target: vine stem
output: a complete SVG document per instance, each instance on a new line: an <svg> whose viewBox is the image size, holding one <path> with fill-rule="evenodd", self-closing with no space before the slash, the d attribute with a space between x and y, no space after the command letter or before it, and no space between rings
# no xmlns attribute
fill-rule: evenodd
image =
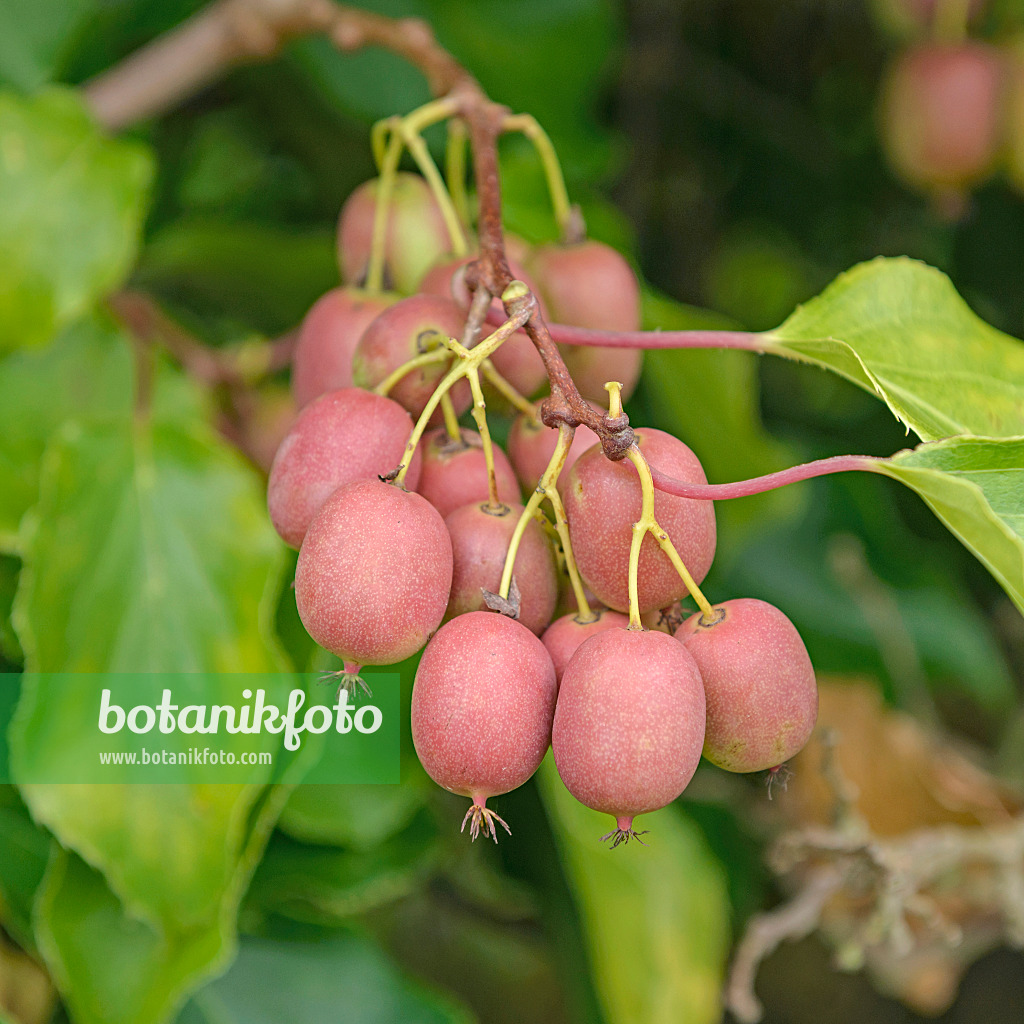
<svg viewBox="0 0 1024 1024"><path fill-rule="evenodd" d="M514 564L523 535L531 518L538 513L542 501L546 498L551 504L555 519L554 527L559 536L571 585L578 603L578 616L581 621L593 621L594 614L589 606L574 558L564 507L558 494L556 484L564 465L576 428L561 423L555 449L541 479L520 515L509 544L498 593L502 597L507 598L510 591Z"/></svg>
<svg viewBox="0 0 1024 1024"><path fill-rule="evenodd" d="M658 523L654 513L654 500L655 490L650 467L635 443L625 454L637 471L641 487L641 517L634 525L629 556L628 581L630 629L643 629L639 608L638 585L639 560L642 542L647 533L651 533L667 556L708 621L715 617L714 610L687 569L667 533ZM605 385L610 395L609 415L614 415L621 407L621 383L611 382Z"/></svg>
<svg viewBox="0 0 1024 1024"><path fill-rule="evenodd" d="M747 480L724 484L702 484L679 480L650 467L649 471L655 488L669 494L687 498L714 500L720 500L751 496L804 480L846 471L863 471L885 473L884 465L889 459L863 455L843 455L813 461Z"/></svg>
<svg viewBox="0 0 1024 1024"><path fill-rule="evenodd" d="M550 138L535 118L527 114L508 115L503 122L503 129L508 132L518 132L528 139L533 146L540 160L544 171L559 236L565 241L569 240L573 223L572 208L569 199L561 166Z"/></svg>
<svg viewBox="0 0 1024 1024"><path fill-rule="evenodd" d="M458 380L469 375L471 370L477 370L481 363L521 326L529 315L530 307L526 306L514 312L509 320L472 349L468 349L454 339L447 339L447 346L458 356L455 364L438 385L428 401L410 436L400 465L393 478L397 484L402 485L414 454L428 422L441 400L442 395L446 394ZM510 296L510 305L514 305L514 300L518 294L518 289L515 294Z"/></svg>
<svg viewBox="0 0 1024 1024"><path fill-rule="evenodd" d="M385 397L401 379L413 370L429 366L449 359L449 353L443 345L435 349L414 357L398 367L374 388L375 393Z"/></svg>
<svg viewBox="0 0 1024 1024"><path fill-rule="evenodd" d="M397 172L402 150L402 138L397 132L392 134L382 161L376 190L372 238L365 287L370 294L382 292L387 245L387 233Z"/></svg>

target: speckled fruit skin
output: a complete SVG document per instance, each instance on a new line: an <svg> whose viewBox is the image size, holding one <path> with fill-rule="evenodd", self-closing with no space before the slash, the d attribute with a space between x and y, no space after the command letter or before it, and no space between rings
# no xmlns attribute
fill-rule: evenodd
<svg viewBox="0 0 1024 1024"><path fill-rule="evenodd" d="M571 612L555 620L543 634L541 639L550 654L555 668L557 681L561 681L566 666L580 645L591 636L613 627L626 628L630 623L627 615L607 609L597 609L593 611L596 617L590 621L583 622L579 621L577 612Z"/></svg>
<svg viewBox="0 0 1024 1024"><path fill-rule="evenodd" d="M724 619L711 626L701 625L701 613L689 617L675 634L693 656L704 679L707 702L707 724L703 755L720 767L733 772L751 772L776 767L795 755L806 743L816 722L818 702L814 671L803 642L790 620L776 607L760 600L743 598L723 602L713 607L724 612Z"/></svg>
<svg viewBox="0 0 1024 1024"><path fill-rule="evenodd" d="M359 387L373 388L406 362L424 353L424 341L435 334L460 339L465 321L464 314L453 300L431 295L415 295L393 304L371 321L358 341L353 356L353 379ZM411 371L391 388L388 395L416 417L420 415L438 384L447 372L448 364L443 362ZM471 393L466 380L460 380L449 392L458 415L467 410L471 403ZM440 422L439 410L431 422Z"/></svg>
<svg viewBox="0 0 1024 1024"><path fill-rule="evenodd" d="M487 470L480 435L468 429L460 429L463 445L452 443L445 428L439 428L426 434L419 449L423 454L422 466L418 485L415 489L430 501L444 518L463 505L487 500L489 495ZM518 483L509 459L498 445L494 443L493 448L498 497L502 502L518 503L521 499Z"/></svg>
<svg viewBox="0 0 1024 1024"><path fill-rule="evenodd" d="M342 484L387 474L399 465L413 427L412 419L404 409L391 399L357 388L350 387L330 392L320 397L303 409L278 449L271 467L268 482L268 508L273 525L287 544L298 549L313 517L330 494ZM414 489L420 477L421 454L417 449L406 477L406 486Z"/></svg>
<svg viewBox="0 0 1024 1024"><path fill-rule="evenodd" d="M503 376L523 395L532 396L546 383L547 377L543 362L534 345L524 331L520 330L511 335L490 358L498 372ZM452 278L461 267L472 261L476 257L466 257L461 259L447 260L433 267L424 278L420 290L427 293L453 297ZM510 269L514 278L524 281L538 299L542 314L546 315L538 287L514 261L510 261ZM492 301L492 310L502 311L500 300L496 298ZM465 295L460 304L468 309L468 295ZM487 327L481 337L494 328Z"/></svg>
<svg viewBox="0 0 1024 1024"><path fill-rule="evenodd" d="M396 177L386 238L385 259L385 277L397 291L407 294L414 292L428 269L451 248L450 238L438 205L428 185L419 175L401 172ZM339 217L337 241L342 278L348 284L361 285L366 275L372 242L378 179L372 179L357 187L346 200Z"/></svg>
<svg viewBox="0 0 1024 1024"><path fill-rule="evenodd" d="M373 295L351 288L336 288L327 292L312 306L301 324L292 363L291 387L296 403L301 408L323 393L353 385L352 361L355 348L364 330L373 319L394 302L397 296L389 294Z"/></svg>
<svg viewBox="0 0 1024 1024"><path fill-rule="evenodd" d="M909 48L892 63L882 87L882 123L884 148L894 169L911 184L919 188L968 186L991 172L998 154L1003 102L1004 62L997 47L975 42L954 45L924 44Z"/></svg>
<svg viewBox="0 0 1024 1024"><path fill-rule="evenodd" d="M577 649L562 675L552 734L552 750L560 777L577 801L623 820L667 805L683 791L697 769L704 738L705 700L698 667L685 648L667 634L614 627L591 636Z"/></svg>
<svg viewBox="0 0 1024 1024"><path fill-rule="evenodd" d="M563 494L575 556L582 577L601 602L617 611L628 611L628 564L633 525L641 516L641 488L635 468L626 460L615 464L606 458L598 447L585 452L573 466ZM678 497L655 490L654 515L673 541L685 565L698 584L705 578L713 560L717 540L713 502ZM686 587L650 533L642 541L638 577L640 612L662 608L686 594ZM670 476L692 482L707 482L699 460L684 443L664 432L650 428L636 430L639 447L651 465Z"/></svg>
<svg viewBox="0 0 1024 1024"><path fill-rule="evenodd" d="M488 512L486 504L474 503L455 510L445 520L452 542L454 564L451 590L446 619L485 608L481 588L497 593L509 544L523 507L518 504L508 504L500 515ZM530 520L524 532L512 570L521 594L520 622L538 636L550 623L557 602L558 585L555 555L546 534L536 520Z"/></svg>
<svg viewBox="0 0 1024 1024"><path fill-rule="evenodd" d="M568 245L554 244L537 247L528 261L527 269L537 280L551 320L558 323L609 331L637 331L641 325L639 283L629 263L613 248L593 240ZM607 401L606 382L616 380L623 385L623 399L628 398L636 388L642 364L642 352L638 349L617 349L588 346L560 346L563 356L581 394L590 400L603 403Z"/></svg>
<svg viewBox="0 0 1024 1024"><path fill-rule="evenodd" d="M316 642L348 663L376 665L393 664L417 652L441 622L447 604L452 572L452 551L448 533L438 512L421 496L375 479L344 484L327 499L310 525L299 553L295 581L296 604L302 623Z"/></svg>
<svg viewBox="0 0 1024 1024"><path fill-rule="evenodd" d="M524 414L520 414L513 422L508 438L509 458L523 487L528 491L534 490L546 469L557 444L558 431L530 419ZM561 489L567 479L570 468L585 451L599 442L597 435L588 427L580 425L576 430L563 467L556 484Z"/></svg>
<svg viewBox="0 0 1024 1024"><path fill-rule="evenodd" d="M411 701L411 726L414 745L421 764L434 781L451 792L477 799L503 794L525 783L535 772L549 747L556 694L554 669L543 643L520 623L496 613L484 611L467 613L445 624L427 645L416 674Z"/></svg>

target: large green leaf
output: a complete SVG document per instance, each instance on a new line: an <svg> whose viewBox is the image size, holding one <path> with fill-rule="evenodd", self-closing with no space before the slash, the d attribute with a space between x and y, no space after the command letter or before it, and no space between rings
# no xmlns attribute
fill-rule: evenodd
<svg viewBox="0 0 1024 1024"><path fill-rule="evenodd" d="M24 522L22 582L13 614L30 671L272 671L281 665L271 640L270 621L283 550L267 519L261 484L227 447L191 426L129 419L117 424L67 424L44 457L39 503Z"/></svg>
<svg viewBox="0 0 1024 1024"><path fill-rule="evenodd" d="M232 865L230 875L203 915L187 924L169 915L152 924L124 910L102 876L72 852L60 850L51 862L36 905L36 928L40 950L76 1024L162 1024L171 1019L189 993L207 979L223 970L234 957L237 943L236 922L238 906L287 796L286 787L272 787L245 829L222 837ZM189 857L188 850L177 850L173 857Z"/></svg>
<svg viewBox="0 0 1024 1024"><path fill-rule="evenodd" d="M341 1021L356 1024L471 1024L472 1015L450 1001L429 993L405 979L375 945L353 935L340 934L325 942L290 942L251 938L243 941L239 955L231 970L195 995L178 1020L178 1024L281 1024L285 1022Z"/></svg>
<svg viewBox="0 0 1024 1024"><path fill-rule="evenodd" d="M973 313L942 272L907 258L879 258L857 266L842 275L819 296L800 307L778 328L762 335L766 351L822 366L847 378L883 399L897 418L926 441L959 434L999 437L1024 435L1024 344L988 325Z"/></svg>
<svg viewBox="0 0 1024 1024"><path fill-rule="evenodd" d="M939 518L994 575L1024 615L1024 437L991 438L975 437L951 437L899 453L890 460L877 460L878 471L899 480L919 493Z"/></svg>
<svg viewBox="0 0 1024 1024"><path fill-rule="evenodd" d="M234 454L191 417L195 404L169 402L164 392L181 386L179 379L159 376L153 414L66 422L47 447L40 476L38 504L23 518L20 548L24 564L13 616L30 671L271 671L282 667L270 627L278 587L282 548L267 521L261 482ZM230 952L242 876L249 877L250 818L261 791L257 785L157 786L22 785L21 789L35 819L50 828L70 853L54 864L49 881L39 945L80 1021L162 1021L191 984L223 963ZM10 734L14 777L29 780L60 741L63 726L82 720L74 693L42 710L32 685L26 684ZM133 963L131 986L121 978L123 960ZM285 799L274 801L274 821Z"/></svg>
<svg viewBox="0 0 1024 1024"><path fill-rule="evenodd" d="M611 819L579 804L563 787L549 754L537 776L544 803L578 907L589 952L591 972L608 1024L707 1024L720 1020L720 994L728 945L729 908L722 870L707 848L699 830L672 806L640 820L650 831L648 848L632 844L612 851L598 840L612 827Z"/></svg>
<svg viewBox="0 0 1024 1024"><path fill-rule="evenodd" d="M0 92L0 292L0 352L17 347L42 344L123 281L134 259L152 172L150 154L138 144L104 138L74 92L53 89L28 100Z"/></svg>
<svg viewBox="0 0 1024 1024"><path fill-rule="evenodd" d="M14 352L0 361L0 478L5 482L0 491L0 550L17 550L17 533L22 516L37 501L41 460L47 444L62 424L69 420L110 423L127 421L131 410L134 371L130 340L111 322L103 317L81 319L45 348ZM154 419L199 419L203 411L203 398L177 374L160 365L160 385L155 392Z"/></svg>

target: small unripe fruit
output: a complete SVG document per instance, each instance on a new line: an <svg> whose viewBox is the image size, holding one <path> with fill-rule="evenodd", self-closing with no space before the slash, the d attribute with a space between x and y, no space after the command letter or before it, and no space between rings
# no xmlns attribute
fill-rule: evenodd
<svg viewBox="0 0 1024 1024"><path fill-rule="evenodd" d="M547 245L536 248L526 267L538 282L550 317L554 322L588 328L621 332L639 330L641 325L639 282L627 261L613 248L597 241L590 240L568 245ZM589 400L602 403L607 400L605 382L618 380L622 385L622 398L628 398L636 388L642 363L642 350L606 348L591 346L561 346L562 355L579 391Z"/></svg>
<svg viewBox="0 0 1024 1024"><path fill-rule="evenodd" d="M320 394L353 385L352 361L355 348L364 330L375 317L395 301L395 296L386 294L373 295L351 288L335 288L323 295L311 308L302 322L292 361L292 391L299 408L306 405Z"/></svg>
<svg viewBox="0 0 1024 1024"><path fill-rule="evenodd" d="M883 142L892 167L910 184L921 189L959 190L980 180L992 170L998 154L1002 113L1003 61L997 48L976 41L957 45L923 44L908 49L892 63L883 85L882 116Z"/></svg>
<svg viewBox="0 0 1024 1024"><path fill-rule="evenodd" d="M496 838L495 820L505 823L484 805L487 799L519 787L534 774L549 747L556 692L554 669L544 645L520 623L493 612L471 612L446 623L427 645L419 664L412 693L411 724L414 747L425 770L441 787L474 800L467 817L474 839L480 830Z"/></svg>
<svg viewBox="0 0 1024 1024"><path fill-rule="evenodd" d="M353 358L353 380L361 387L372 388L381 383L405 363L436 348L441 338L460 338L465 317L453 300L431 295L415 295L393 304L376 317L365 329L356 346ZM416 417L420 415L438 384L447 373L451 362L446 360L410 371L391 388L388 395ZM470 389L465 380L461 380L448 392L459 415L471 405ZM440 416L436 414L432 422L439 422Z"/></svg>
<svg viewBox="0 0 1024 1024"><path fill-rule="evenodd" d="M561 681L552 732L552 748L559 775L573 796L587 806L616 818L615 844L633 837L632 819L637 815L663 807L681 794L697 769L704 737L705 697L696 663L683 646L666 634L615 627L593 635L580 646L565 668Z"/></svg>
<svg viewBox="0 0 1024 1024"><path fill-rule="evenodd" d="M275 528L287 544L298 549L313 517L330 494L343 484L362 479L374 479L392 472L401 462L413 425L410 415L393 400L358 388L343 388L321 396L303 409L278 449L271 467L268 483L268 509ZM412 459L406 478L407 487L414 488L419 480L421 458L418 449Z"/></svg>
<svg viewBox="0 0 1024 1024"><path fill-rule="evenodd" d="M817 718L817 690L813 667L802 640L790 620L775 606L756 599L735 599L713 606L718 617L707 624L699 612L686 620L675 635L693 656L704 680L707 703L707 723L703 754L713 763L732 772L752 772L776 767L796 754L807 742Z"/></svg>
<svg viewBox="0 0 1024 1024"><path fill-rule="evenodd" d="M390 206L385 249L385 282L400 292L408 294L415 291L427 270L444 254L451 250L451 242L439 207L427 183L418 175L400 172L396 177ZM372 179L356 188L345 202L340 215L338 229L339 257L343 280L350 285L362 285L365 281L371 250L379 179Z"/></svg>
<svg viewBox="0 0 1024 1024"><path fill-rule="evenodd" d="M295 581L296 605L304 626L316 642L351 665L384 665L397 663L418 651L441 623L447 603L452 573L452 550L448 532L435 508L419 495L377 480L365 480L343 485L327 499L309 526L298 556Z"/></svg>
<svg viewBox="0 0 1024 1024"><path fill-rule="evenodd" d="M535 489L543 476L557 445L559 430L547 427L539 421L520 414L513 422L508 438L509 458L524 489L530 491ZM580 425L576 429L562 470L556 482L560 490L565 484L570 468L583 453L600 442L598 436L588 427Z"/></svg>
<svg viewBox="0 0 1024 1024"><path fill-rule="evenodd" d="M494 593L498 592L508 549L523 507L518 504L504 505L495 511L484 503L474 503L455 510L444 520L452 539L454 565L451 591L446 618L486 607L480 588ZM557 600L558 586L555 556L550 542L538 522L532 518L526 526L513 565L513 573L520 591L521 604L519 622L538 635L550 624Z"/></svg>
<svg viewBox="0 0 1024 1024"><path fill-rule="evenodd" d="M456 442L450 438L445 428L439 428L426 434L420 447L423 459L419 482L415 489L434 505L443 518L464 505L489 500L488 474L480 434L464 428L460 430L461 441ZM498 497L501 502L518 503L521 497L516 477L508 458L498 444L493 444L493 451Z"/></svg>
<svg viewBox="0 0 1024 1024"><path fill-rule="evenodd" d="M573 466L563 495L577 564L583 578L602 603L620 612L629 610L628 566L633 524L641 518L642 502L640 481L631 461L610 462L598 446L585 452ZM698 585L705 577L713 560L717 538L713 502L683 498L655 489L654 515L673 543L687 568ZM686 587L652 534L646 535L640 549L638 581L639 610L643 612L663 608L687 593ZM672 477L692 482L707 482L698 458L682 441L651 427L636 430L637 444L651 466Z"/></svg>
<svg viewBox="0 0 1024 1024"><path fill-rule="evenodd" d="M628 615L602 608L598 608L592 611L592 619L581 620L577 612L571 612L555 620L542 635L542 641L548 650L555 668L557 678L560 682L566 666L581 644L592 635L614 627L625 628L629 625Z"/></svg>

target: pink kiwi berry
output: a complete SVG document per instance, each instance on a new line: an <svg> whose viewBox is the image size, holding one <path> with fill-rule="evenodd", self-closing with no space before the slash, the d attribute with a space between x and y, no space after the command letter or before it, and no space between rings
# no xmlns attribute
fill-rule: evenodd
<svg viewBox="0 0 1024 1024"><path fill-rule="evenodd" d="M351 665L384 665L398 662L417 652L441 623L448 600L452 574L452 551L449 535L438 512L422 496L374 479L347 483L333 492L311 522L299 553L295 581L295 595L299 616L313 640Z"/></svg>
<svg viewBox="0 0 1024 1024"><path fill-rule="evenodd" d="M630 264L614 249L593 239L568 245L554 244L537 247L526 266L538 282L551 319L557 323L610 331L637 331L641 325L639 284ZM616 380L623 385L623 399L632 394L638 381L642 362L642 350L608 348L592 346L562 346L562 354L580 392L591 401L606 402L605 382Z"/></svg>
<svg viewBox="0 0 1024 1024"><path fill-rule="evenodd" d="M627 628L630 620L627 615L604 608L597 608L592 611L590 619L581 619L578 612L570 612L553 621L542 635L542 641L550 653L556 672L556 677L560 682L566 666L581 644L592 635L614 627Z"/></svg>
<svg viewBox="0 0 1024 1024"><path fill-rule="evenodd" d="M919 188L959 189L975 183L991 171L998 155L1003 108L1004 57L996 47L977 42L952 45L920 44L905 51L891 65L882 88L882 137L891 165L906 181Z"/></svg>
<svg viewBox="0 0 1024 1024"><path fill-rule="evenodd" d="M703 755L715 764L732 772L752 772L777 767L797 753L806 744L817 718L817 691L814 671L803 641L788 617L773 605L756 599L733 599L713 606L717 616L708 623L700 612L687 619L676 633L696 662L704 680L707 703L707 724Z"/></svg>
<svg viewBox="0 0 1024 1024"><path fill-rule="evenodd" d="M521 414L513 421L508 438L509 458L523 487L529 491L535 489L543 475L554 452L558 437L558 430L547 427L537 419ZM577 427L562 470L557 482L560 489L564 484L570 468L583 452L599 443L598 436L587 427L582 425Z"/></svg>
<svg viewBox="0 0 1024 1024"><path fill-rule="evenodd" d="M296 403L302 407L324 392L353 385L352 361L355 348L364 330L375 317L395 301L395 296L388 294L373 295L353 288L334 288L326 293L312 306L301 324L292 362L291 386Z"/></svg>
<svg viewBox="0 0 1024 1024"><path fill-rule="evenodd" d="M615 610L628 611L628 565L633 523L641 518L641 488L635 468L630 461L610 462L597 446L584 453L573 465L563 494L575 556L582 577L600 601ZM713 560L716 543L715 515L712 501L682 498L655 490L654 515L672 541L686 567L698 584L705 578ZM653 536L648 533L641 545L638 580L640 612L666 607L686 593L686 587ZM698 458L683 442L664 432L647 427L636 430L637 444L650 464L669 476L692 482L707 481Z"/></svg>
<svg viewBox="0 0 1024 1024"><path fill-rule="evenodd" d="M273 524L286 543L298 549L313 517L330 494L341 485L360 479L373 479L391 472L401 463L413 425L411 417L400 405L390 399L359 388L349 387L324 394L303 409L278 449L271 467L268 482L268 508ZM405 479L407 486L413 489L419 480L421 457L417 449Z"/></svg>
<svg viewBox="0 0 1024 1024"><path fill-rule="evenodd" d="M455 510L444 520L452 539L454 565L451 592L446 615L450 618L487 607L480 588L497 594L511 538L524 507L518 504L505 504L494 510L487 503L474 503ZM557 602L558 586L555 557L550 541L537 521L530 518L523 534L512 570L520 593L520 622L538 636L549 625Z"/></svg>
<svg viewBox="0 0 1024 1024"><path fill-rule="evenodd" d="M537 392L547 380L546 370L539 354L526 333L521 330L511 335L490 358L496 370L521 394L531 396ZM432 268L423 279L420 291L455 298L464 309L468 309L469 296L464 287L460 288L456 279L457 272L475 257L468 257L460 259L446 260ZM520 267L513 261L510 266L513 277L526 283L541 303L540 294L536 286ZM496 297L492 302L492 309L503 310L500 302ZM481 338L491 331L493 326L485 326Z"/></svg>
<svg viewBox="0 0 1024 1024"><path fill-rule="evenodd" d="M420 449L423 454L422 470L416 490L430 501L444 518L463 505L487 500L489 495L488 474L480 434L464 428L460 430L460 441L454 441L444 428L437 428L424 436ZM498 497L500 501L518 503L521 497L516 477L508 458L498 444L493 444L493 450Z"/></svg>
<svg viewBox="0 0 1024 1024"><path fill-rule="evenodd" d="M453 300L423 293L400 300L383 311L368 324L356 346L353 357L353 380L361 387L374 388L408 361L426 353L443 337L460 338L466 317ZM446 360L413 370L400 379L388 394L415 417L420 415L438 384L449 370L450 361ZM471 403L470 388L465 380L461 380L449 391L458 414L466 411ZM436 413L434 423L441 420Z"/></svg>
<svg viewBox="0 0 1024 1024"><path fill-rule="evenodd" d="M451 241L438 204L425 180L418 175L402 172L396 176L388 218L385 253L385 281L401 293L413 293L428 269L445 253L451 250ZM379 179L372 179L357 187L346 200L340 215L338 227L338 249L343 281L359 286L365 281L371 250L379 184Z"/></svg>
<svg viewBox="0 0 1024 1024"><path fill-rule="evenodd" d="M682 644L663 633L615 627L597 633L581 643L562 674L552 734L552 748L559 775L571 794L584 805L613 816L617 827L605 837L616 845L636 836L632 823L635 816L663 807L681 794L697 769L704 738L705 698L698 666Z"/></svg>
<svg viewBox="0 0 1024 1024"><path fill-rule="evenodd" d="M496 822L511 830L486 804L486 800L521 786L534 774L549 747L556 694L555 672L545 646L523 624L494 612L479 611L461 615L442 626L425 648L416 674L411 701L411 729L416 752L426 772L443 788L473 800L462 826L470 823L473 840L481 832L497 840Z"/></svg>

